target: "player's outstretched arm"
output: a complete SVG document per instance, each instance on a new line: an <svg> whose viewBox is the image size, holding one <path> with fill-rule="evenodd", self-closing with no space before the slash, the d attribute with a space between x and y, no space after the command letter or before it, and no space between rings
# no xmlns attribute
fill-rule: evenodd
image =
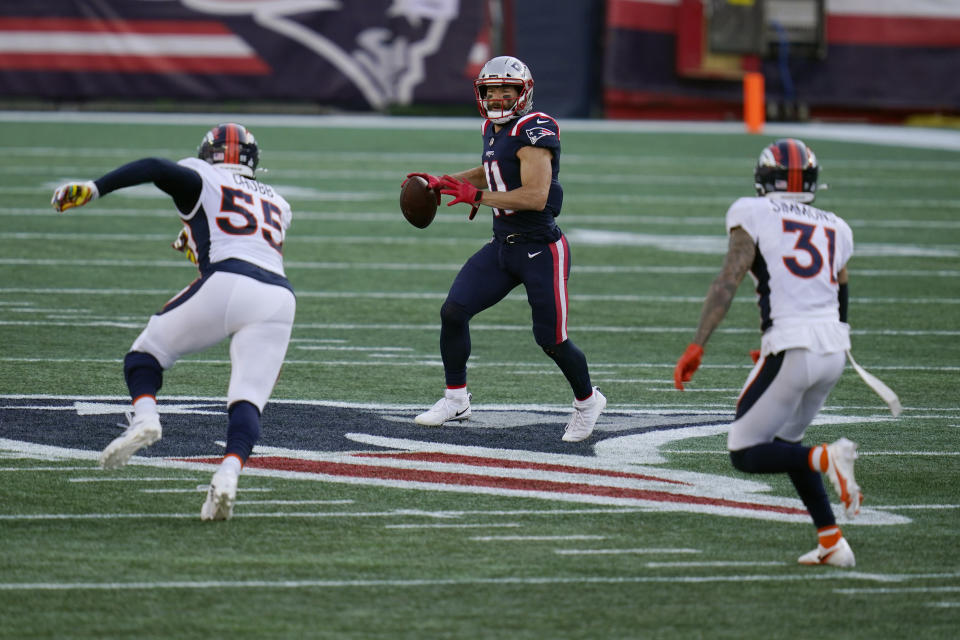
<svg viewBox="0 0 960 640"><path fill-rule="evenodd" d="M688 346L676 365L674 376L675 387L683 391L683 382L689 382L694 373L701 364L703 349L713 332L722 321L727 313L743 278L754 261L756 248L750 235L738 226L731 230L727 254L721 271L710 286L701 311L701 315L693 341Z"/></svg>

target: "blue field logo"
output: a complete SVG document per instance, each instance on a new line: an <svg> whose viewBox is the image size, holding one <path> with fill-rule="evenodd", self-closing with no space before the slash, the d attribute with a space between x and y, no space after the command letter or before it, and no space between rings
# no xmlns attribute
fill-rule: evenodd
<svg viewBox="0 0 960 640"><path fill-rule="evenodd" d="M730 415L672 411L606 411L592 436L579 444L560 441L570 409L475 405L469 422L437 429L413 424L413 417L422 407L349 403L288 401L272 401L264 412L262 438L245 468L244 474L411 489L499 495L657 511L679 511L810 524L810 517L798 498L770 495L770 486L731 470L722 474L691 471L689 460L726 460L723 448ZM0 396L0 450L53 458L96 459L101 449L122 431L129 402L122 398L93 398ZM222 454L227 421L224 400L201 398L166 398L161 402L163 438L130 461L134 464L213 470ZM895 514L864 508L857 524L902 524L911 520ZM821 415L818 424L844 420Z"/></svg>

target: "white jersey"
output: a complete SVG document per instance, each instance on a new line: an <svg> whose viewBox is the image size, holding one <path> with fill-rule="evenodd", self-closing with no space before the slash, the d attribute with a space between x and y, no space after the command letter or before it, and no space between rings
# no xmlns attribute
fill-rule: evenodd
<svg viewBox="0 0 960 640"><path fill-rule="evenodd" d="M190 232L189 244L196 254L202 273L211 264L230 259L239 259L284 277L282 250L285 234L291 223L292 215L289 203L270 186L220 166L210 164L198 158L192 157L180 160L178 164L196 171L201 177L203 184L200 199L192 211L181 216Z"/></svg>
<svg viewBox="0 0 960 640"><path fill-rule="evenodd" d="M759 197L745 197L733 203L725 216L728 233L737 226L743 228L755 242L759 254L750 271L756 285L761 315L762 353L766 355L792 348L806 348L818 353L829 353L849 349L849 326L839 320L838 286L836 275L847 263L853 252L853 238L851 229L845 221L833 213L790 200Z"/></svg>

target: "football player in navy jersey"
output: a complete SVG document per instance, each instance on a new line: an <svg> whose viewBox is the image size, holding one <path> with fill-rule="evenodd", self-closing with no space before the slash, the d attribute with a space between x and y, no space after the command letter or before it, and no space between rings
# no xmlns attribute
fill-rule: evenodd
<svg viewBox="0 0 960 640"><path fill-rule="evenodd" d="M562 207L563 190L558 179L560 147L559 126L554 118L544 113L532 111L534 81L526 64L511 56L500 56L487 61L474 84L477 105L484 120L481 131L483 140L480 166L440 178L424 173L411 173L406 177L421 176L438 193L454 196L447 206L465 202L472 207L468 218L472 219L480 205L490 206L493 214L493 239L468 260L457 275L442 306L440 343L446 383L444 397L414 420L420 425L437 426L470 418L470 395L467 390L467 363L471 347L469 324L471 317L497 303L521 283L525 288L531 309L535 341L555 361L572 387L574 412L561 439L574 443L590 436L607 400L591 382L585 355L567 336L568 293L567 282L571 264L569 246L555 219Z"/></svg>
<svg viewBox="0 0 960 640"><path fill-rule="evenodd" d="M754 354L756 363L741 392L727 439L732 464L745 473L787 473L818 530L818 547L798 558L800 564L855 567L855 555L838 527L820 474L827 474L850 519L859 513L862 495L854 476L855 444L843 437L831 444L805 446L800 442L845 368L845 352L851 348L847 321L848 283L847 263L855 248L851 228L840 216L813 206L819 170L815 155L804 142L790 138L778 140L762 150L755 168L756 197L739 198L728 209L725 220L730 243L723 267L708 291L694 338L678 361L674 371L675 386L682 391L701 363L706 342L725 316L744 276L749 271L755 281L763 333L760 352Z"/></svg>
<svg viewBox="0 0 960 640"><path fill-rule="evenodd" d="M61 212L86 204L113 191L150 181L171 196L183 226L175 245L198 266L200 276L153 315L124 358L124 374L134 409L129 426L104 449L99 462L106 470L124 466L135 452L160 440L162 433L156 395L162 385L163 373L184 355L195 353L230 338L231 374L227 393L228 423L225 455L212 480L200 514L203 520L223 520L231 517L240 472L260 434L260 416L276 382L287 349L295 312L295 296L283 270L282 245L293 214L286 200L267 185L255 179L260 150L252 134L241 125L229 123L212 128L203 138L196 156L174 162L161 158L147 158L128 163L93 181L68 183L57 188L52 197L52 207Z"/></svg>

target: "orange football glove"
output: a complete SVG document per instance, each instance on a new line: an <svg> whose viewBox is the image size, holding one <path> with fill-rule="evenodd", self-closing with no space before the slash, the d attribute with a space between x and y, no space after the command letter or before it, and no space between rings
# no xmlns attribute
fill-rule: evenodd
<svg viewBox="0 0 960 640"><path fill-rule="evenodd" d="M703 354L703 347L694 343L690 343L683 354L678 361L674 373L674 377L675 387L680 390L684 390L683 382L689 382L701 363Z"/></svg>
<svg viewBox="0 0 960 640"><path fill-rule="evenodd" d="M71 208L82 206L99 196L98 190L94 182L88 181L81 183L67 183L62 185L56 189L51 199L51 204L56 211L63 212Z"/></svg>
<svg viewBox="0 0 960 640"><path fill-rule="evenodd" d="M749 354L752 360L755 364L759 361L761 354L761 350L757 349L749 351Z"/></svg>

